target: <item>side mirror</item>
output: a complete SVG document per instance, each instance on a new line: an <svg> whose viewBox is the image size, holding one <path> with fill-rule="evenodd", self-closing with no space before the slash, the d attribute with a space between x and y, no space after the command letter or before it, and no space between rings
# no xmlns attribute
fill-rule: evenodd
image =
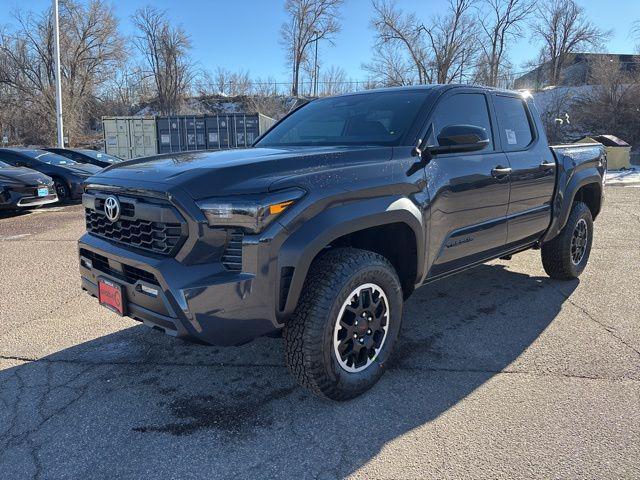
<svg viewBox="0 0 640 480"><path fill-rule="evenodd" d="M450 125L443 128L437 138L439 146L430 146L429 151L434 154L441 153L468 152L481 150L487 147L491 143L486 129L481 127L470 125Z"/></svg>

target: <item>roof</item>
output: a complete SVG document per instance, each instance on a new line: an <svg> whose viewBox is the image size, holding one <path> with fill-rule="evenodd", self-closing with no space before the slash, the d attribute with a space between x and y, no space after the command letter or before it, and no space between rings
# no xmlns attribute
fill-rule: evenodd
<svg viewBox="0 0 640 480"><path fill-rule="evenodd" d="M375 93L393 92L402 91L443 91L453 89L464 88L498 93L524 95L523 93L515 90L508 90L500 88L492 87L476 84L418 84L416 85L399 86L389 87L385 87L363 90L325 97L320 97L318 99L342 97Z"/></svg>

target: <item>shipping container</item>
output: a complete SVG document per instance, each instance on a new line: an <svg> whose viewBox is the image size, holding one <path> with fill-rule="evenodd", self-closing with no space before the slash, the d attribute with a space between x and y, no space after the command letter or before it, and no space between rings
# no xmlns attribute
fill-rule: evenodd
<svg viewBox="0 0 640 480"><path fill-rule="evenodd" d="M114 155L124 159L129 159L153 155L157 154L157 146L156 123L155 117L103 117L103 133L106 153Z"/></svg>
<svg viewBox="0 0 640 480"><path fill-rule="evenodd" d="M179 116L157 117L158 147L158 153L167 153L193 150L210 149L244 148L252 145L256 139L274 124L275 120L260 114L250 114L235 113L229 114L198 116Z"/></svg>
<svg viewBox="0 0 640 480"><path fill-rule="evenodd" d="M169 117L157 117L158 147L158 153L167 153L194 150L199 150L206 149L207 145L205 135L205 118L201 116L173 116Z"/></svg>

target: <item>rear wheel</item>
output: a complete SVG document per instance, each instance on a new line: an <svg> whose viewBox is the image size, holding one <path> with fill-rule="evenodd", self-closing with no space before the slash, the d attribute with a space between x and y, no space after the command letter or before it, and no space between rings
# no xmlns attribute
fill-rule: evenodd
<svg viewBox="0 0 640 480"><path fill-rule="evenodd" d="M372 252L350 248L336 248L325 253L313 263L297 308L284 331L286 359L289 369L300 384L318 395L335 400L345 400L359 395L373 386L383 373L399 333L402 314L402 290L396 272L386 258Z"/></svg>
<svg viewBox="0 0 640 480"><path fill-rule="evenodd" d="M593 237L593 221L591 213L586 204L582 202L575 202L568 220L560 234L550 241L542 244L541 251L543 266L546 272L551 278L563 280L575 279L580 275L586 266L589 258Z"/></svg>

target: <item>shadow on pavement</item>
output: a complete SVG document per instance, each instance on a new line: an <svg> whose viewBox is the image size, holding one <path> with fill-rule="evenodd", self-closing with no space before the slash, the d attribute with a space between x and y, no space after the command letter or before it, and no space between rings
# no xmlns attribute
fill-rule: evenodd
<svg viewBox="0 0 640 480"><path fill-rule="evenodd" d="M522 355L556 317L564 299L550 279L512 272L502 265L486 265L418 290L406 305L402 337L393 363L379 384L364 396L344 404L319 400L294 384L282 362L282 340L265 338L238 348L203 347L180 342L138 326L69 348L39 360L0 371L0 468L6 478L23 475L50 478L74 477L217 478L343 478L373 459L386 444L439 417ZM577 286L578 282L563 283L563 291L568 294Z"/></svg>

